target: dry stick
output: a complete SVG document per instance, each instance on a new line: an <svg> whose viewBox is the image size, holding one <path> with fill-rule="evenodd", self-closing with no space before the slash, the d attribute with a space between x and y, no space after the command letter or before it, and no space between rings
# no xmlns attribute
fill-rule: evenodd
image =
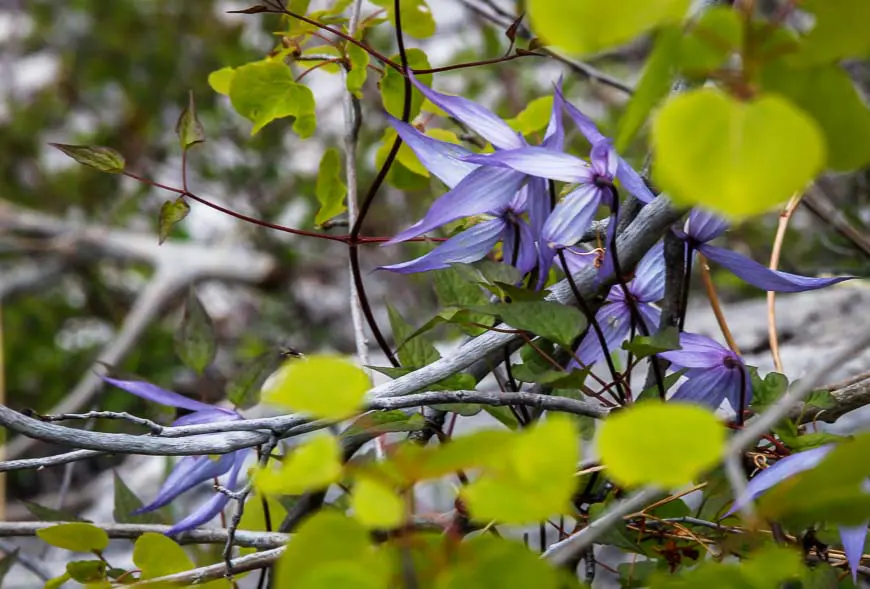
<svg viewBox="0 0 870 589"><path fill-rule="evenodd" d="M138 587L159 586L157 587L199 585L209 581L223 578L228 574L228 569L225 563L216 564L147 580L139 581L130 587ZM238 558L231 561L232 570L237 573L264 568L273 565L284 552L284 546Z"/></svg>
<svg viewBox="0 0 870 589"><path fill-rule="evenodd" d="M704 284L710 303L718 324L729 347L735 354L742 355L729 328L723 312L710 275L710 270L705 257L699 251L697 254Z"/></svg>
<svg viewBox="0 0 870 589"><path fill-rule="evenodd" d="M772 250L769 266L771 270L776 270L779 263L782 245L784 240L788 224L792 215L802 200L802 194L795 194L790 199L780 216ZM779 345L776 326L775 307L776 291L768 291L767 295L768 313L768 333L771 352L775 368L778 372L783 373L783 367L779 349Z"/></svg>

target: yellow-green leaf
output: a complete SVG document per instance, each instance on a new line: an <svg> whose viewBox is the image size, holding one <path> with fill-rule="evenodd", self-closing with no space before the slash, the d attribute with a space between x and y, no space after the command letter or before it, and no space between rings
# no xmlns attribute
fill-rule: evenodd
<svg viewBox="0 0 870 589"><path fill-rule="evenodd" d="M245 504L245 508L238 529L262 532L276 530L287 514L287 510L276 498L252 493ZM240 547L240 555L256 553L256 548ZM268 527L264 505L264 501L268 506Z"/></svg>
<svg viewBox="0 0 870 589"><path fill-rule="evenodd" d="M288 66L278 61L261 61L247 64L236 69L235 74L230 82L229 95L233 106L238 113L253 122L252 135L255 134L267 124L276 119L291 116L299 118L313 116L315 107L313 94L306 86L296 83ZM310 122L301 131L310 132Z"/></svg>
<svg viewBox="0 0 870 589"><path fill-rule="evenodd" d="M522 111L514 118L506 121L509 126L516 131L520 132L524 135L528 135L545 129L548 125L551 114L553 102L553 96L544 96L531 101L526 108Z"/></svg>
<svg viewBox="0 0 870 589"><path fill-rule="evenodd" d="M161 244L167 239L173 227L178 223L187 217L190 211L190 207L183 196L179 196L178 198L164 202L159 212L158 223L158 243Z"/></svg>
<svg viewBox="0 0 870 589"><path fill-rule="evenodd" d="M96 146L73 145L54 143L49 144L56 148L79 163L103 172L112 173L120 173L124 171L125 165L125 159L120 153L108 147Z"/></svg>
<svg viewBox="0 0 870 589"><path fill-rule="evenodd" d="M188 106L182 112L177 122L176 128L176 132L179 138L182 149L185 150L194 145L205 141L205 132L197 116L193 92L190 90Z"/></svg>
<svg viewBox="0 0 870 589"><path fill-rule="evenodd" d="M435 33L436 25L430 9L425 0L401 0L400 5L402 25L403 32L417 38L426 38L431 36ZM395 4L394 0L373 0L373 3L387 10L390 20L395 27Z"/></svg>
<svg viewBox="0 0 870 589"><path fill-rule="evenodd" d="M662 24L679 21L687 13L691 0L622 0L604 3L600 0L529 0L528 8L534 32L545 41L574 54L589 54L623 44Z"/></svg>
<svg viewBox="0 0 870 589"><path fill-rule="evenodd" d="M372 478L366 477L361 477L355 482L351 496L351 505L356 519L369 528L390 529L399 527L405 519L405 507L402 500L393 489Z"/></svg>
<svg viewBox="0 0 870 589"><path fill-rule="evenodd" d="M815 26L804 39L798 54L794 56L794 61L803 65L819 65L834 62L846 57L864 57L870 54L870 37L867 33L867 24L870 20L870 3L865 0L805 0L801 4L801 8L812 12L815 18Z"/></svg>
<svg viewBox="0 0 870 589"><path fill-rule="evenodd" d="M343 358L330 356L310 356L305 358L288 360L282 367L276 379L276 384L264 394L264 400L298 411L309 413L317 417L336 419L348 417L361 409L364 397L371 385L369 378L363 370Z"/></svg>
<svg viewBox="0 0 870 589"><path fill-rule="evenodd" d="M37 530L37 535L44 541L50 545L72 551L83 552L101 552L108 546L109 538L105 531L91 524L77 522L61 524Z"/></svg>
<svg viewBox="0 0 870 589"><path fill-rule="evenodd" d="M289 495L298 494L311 490L323 489L338 480L342 472L341 449L336 437L329 435L317 435L301 445L284 458L278 469L272 467L258 468L253 475L253 485L265 495Z"/></svg>
<svg viewBox="0 0 870 589"><path fill-rule="evenodd" d="M405 92L405 76L388 66L380 83L382 98L385 109L396 118L402 118ZM427 69L431 67L425 53L419 49L413 48L407 50L408 65L413 69ZM409 120L413 120L419 112L424 99L423 95L417 89L412 87L412 96ZM421 74L416 77L422 84L431 85L432 74ZM400 55L393 55L390 59L397 63L400 59Z"/></svg>
<svg viewBox="0 0 870 589"><path fill-rule="evenodd" d="M235 74L235 69L231 67L224 67L209 74L208 78L208 82L211 88L216 92L224 95L229 96L231 82Z"/></svg>
<svg viewBox="0 0 870 589"><path fill-rule="evenodd" d="M336 47L329 45L318 45L318 46L306 49L302 53L303 56L320 55L328 56L332 59L340 59L342 55L341 51ZM318 61L306 61L302 62L306 68L314 67L318 70L334 74L339 73L341 68L340 64L336 61L325 64L326 60Z"/></svg>
<svg viewBox="0 0 870 589"><path fill-rule="evenodd" d="M676 203L693 206L700 205L732 218L762 213L803 189L823 167L825 160L825 140L818 123L781 96L766 95L750 102L741 102L716 89L704 88L673 97L666 102L654 120L652 138L655 152L654 179Z"/></svg>
<svg viewBox="0 0 870 589"><path fill-rule="evenodd" d="M195 568L194 563L181 546L165 535L148 532L139 537L134 546L132 559L135 565L142 571L141 579L149 579L163 576Z"/></svg>
<svg viewBox="0 0 870 589"><path fill-rule="evenodd" d="M716 464L721 458L725 448L726 438L725 428L711 411L695 404L674 402L665 403L652 402L635 405L613 414L601 424L597 444L598 452L610 478L624 486L649 484L670 488L690 483L693 479Z"/></svg>
<svg viewBox="0 0 870 589"><path fill-rule="evenodd" d="M344 199L347 192L347 187L341 180L340 174L341 170L340 152L334 148L330 148L325 151L320 164L316 184L316 194L320 207L315 218L315 224L320 225L345 211L346 207Z"/></svg>
<svg viewBox="0 0 870 589"><path fill-rule="evenodd" d="M369 55L366 51L354 44L348 43L346 51L350 66L350 69L347 73L346 84L348 90L358 98L362 98L362 89L367 78L368 70L368 65L370 60Z"/></svg>

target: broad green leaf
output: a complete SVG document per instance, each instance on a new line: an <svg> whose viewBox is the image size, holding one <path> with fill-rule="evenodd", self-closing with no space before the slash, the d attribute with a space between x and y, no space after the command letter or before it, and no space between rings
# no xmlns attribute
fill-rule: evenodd
<svg viewBox="0 0 870 589"><path fill-rule="evenodd" d="M101 581L106 579L107 566L106 563L100 560L88 560L84 561L75 561L69 562L66 566L66 570L71 579L83 584Z"/></svg>
<svg viewBox="0 0 870 589"><path fill-rule="evenodd" d="M514 589L560 589L565 586L562 581L560 573L545 560L518 542L494 537L490 535L480 535L463 542L457 546L458 556L456 563L442 569L436 585L436 589L460 589L483 588Z"/></svg>
<svg viewBox="0 0 870 589"><path fill-rule="evenodd" d="M25 501L21 501L27 510L36 517L39 521L60 522L78 522L93 523L82 518L73 513L49 508L33 502Z"/></svg>
<svg viewBox="0 0 870 589"><path fill-rule="evenodd" d="M339 151L334 148L330 148L325 151L320 163L316 184L316 194L320 207L315 218L315 224L320 225L347 210L345 199L347 192L347 186L341 181L341 160Z"/></svg>
<svg viewBox="0 0 870 589"><path fill-rule="evenodd" d="M680 48L679 65L684 73L702 76L726 64L731 55L740 51L743 45L744 21L732 6L713 6L705 11L683 36Z"/></svg>
<svg viewBox="0 0 870 589"><path fill-rule="evenodd" d="M371 386L369 378L364 371L345 359L331 356L309 356L302 359L294 359L286 361L276 379L276 384L263 394L266 401L298 411L309 413L317 417L332 419L341 419L349 416L361 409L365 394Z"/></svg>
<svg viewBox="0 0 870 589"><path fill-rule="evenodd" d="M5 576L15 563L17 559L20 548L17 548L0 558L0 587L2 587Z"/></svg>
<svg viewBox="0 0 870 589"><path fill-rule="evenodd" d="M701 205L731 218L738 218L764 212L802 190L823 167L825 159L825 140L816 122L781 96L767 95L748 102L740 102L716 89L704 88L670 98L660 110L653 123L653 142L656 155L655 180L679 205Z"/></svg>
<svg viewBox="0 0 870 589"><path fill-rule="evenodd" d="M613 414L601 424L597 444L598 452L609 476L623 486L650 484L665 488L670 488L689 483L704 471L714 466L721 458L725 448L726 437L725 429L712 412L698 405L686 403L671 402L638 404Z"/></svg>
<svg viewBox="0 0 870 589"><path fill-rule="evenodd" d="M245 504L245 508L239 526L239 530L262 531L276 531L287 515L287 510L277 498L252 493ZM251 554L257 552L257 548L250 548L240 547L240 555ZM268 506L268 519L264 507L265 502Z"/></svg>
<svg viewBox="0 0 870 589"><path fill-rule="evenodd" d="M477 283L470 281L458 270L452 266L446 269L429 272L429 275L440 303L444 307L468 307L478 305L484 305L488 303L488 298ZM467 321L487 325L492 325L492 318L485 314L468 313ZM464 326L460 325L461 329L470 335L476 336L484 332L484 328L471 325Z"/></svg>
<svg viewBox="0 0 870 589"><path fill-rule="evenodd" d="M264 495L292 495L325 488L339 479L342 468L342 454L340 445L335 437L330 435L317 435L299 446L286 456L277 469L272 467L258 468L254 473L252 478L254 486Z"/></svg>
<svg viewBox="0 0 870 589"><path fill-rule="evenodd" d="M160 209L158 219L158 243L162 245L169 236L173 227L187 217L190 211L190 207L184 196L179 196L178 198L165 201Z"/></svg>
<svg viewBox="0 0 870 589"><path fill-rule="evenodd" d="M188 291L188 295L185 305L182 320L175 332L174 337L175 351L184 364L201 374L214 360L217 350L215 329L212 321L192 286Z"/></svg>
<svg viewBox="0 0 870 589"><path fill-rule="evenodd" d="M661 29L656 35L652 51L645 64L639 81L619 122L614 147L620 152L624 152L643 125L652 110L668 93L677 74L677 61L683 33L679 28L669 26Z"/></svg>
<svg viewBox="0 0 870 589"><path fill-rule="evenodd" d="M374 479L364 476L357 479L353 487L351 495L351 505L356 519L366 527L380 529L392 529L400 527L405 519L405 505L394 489Z"/></svg>
<svg viewBox="0 0 870 589"><path fill-rule="evenodd" d="M70 580L70 576L69 573L65 573L62 575L48 580L43 587L43 589L56 589L60 587Z"/></svg>
<svg viewBox="0 0 870 589"><path fill-rule="evenodd" d="M235 75L235 69L231 67L224 67L209 74L208 78L208 82L211 88L217 93L229 96L230 92L230 88L232 80Z"/></svg>
<svg viewBox="0 0 870 589"><path fill-rule="evenodd" d="M832 396L830 391L823 389L812 391L810 394L804 401L807 406L809 406L821 409L826 409L833 408L837 403L834 397Z"/></svg>
<svg viewBox="0 0 870 589"><path fill-rule="evenodd" d="M106 532L92 524L76 522L61 524L37 530L37 535L45 542L56 547L78 552L101 552L108 546L109 538Z"/></svg>
<svg viewBox="0 0 870 589"><path fill-rule="evenodd" d="M589 370L558 371L552 368L539 370L537 366L524 363L525 364L513 365L513 376L518 380L529 383L537 383L546 385L552 388L580 388L584 385L589 373Z"/></svg>
<svg viewBox="0 0 870 589"><path fill-rule="evenodd" d="M780 373L772 372L765 375L764 379L761 380L756 367L748 367L750 378L752 385L753 397L751 406L757 411L775 402L785 393L789 386L789 382L786 376Z"/></svg>
<svg viewBox="0 0 870 589"><path fill-rule="evenodd" d="M498 316L511 327L530 332L565 346L569 347L574 339L585 329L587 323L582 313L576 308L550 301L525 301L506 304L494 304L472 307L474 311Z"/></svg>
<svg viewBox="0 0 870 589"><path fill-rule="evenodd" d="M112 173L122 173L125 168L125 159L121 154L111 148L99 146L67 145L69 144L50 143L50 145L56 148L79 163L103 172Z"/></svg>
<svg viewBox="0 0 870 589"><path fill-rule="evenodd" d="M397 118L402 119L405 90L405 79L403 75L388 66L380 83L383 105L390 114ZM413 48L406 51L408 64L411 69L427 69L431 67L425 53L419 49ZM424 97L416 88L412 88L411 110L410 111L409 120L413 120L419 113ZM423 84L430 85L432 80L432 74L421 74L416 77ZM397 63L400 59L400 55L393 55L390 59Z"/></svg>
<svg viewBox="0 0 870 589"><path fill-rule="evenodd" d="M638 358L642 358L668 351L680 349L679 334L678 330L671 326L668 327L650 336L636 336L631 340L623 343L622 348L632 353Z"/></svg>
<svg viewBox="0 0 870 589"><path fill-rule="evenodd" d="M141 579L151 579L189 570L194 568L194 563L186 553L183 548L170 538L162 534L148 532L139 537L134 545L132 559L134 563L141 571Z"/></svg>
<svg viewBox="0 0 870 589"><path fill-rule="evenodd" d="M400 4L402 31L407 34L417 38L426 38L431 36L435 33L436 25L428 5L425 0L401 0ZM395 26L395 0L372 0L374 4L386 9L391 23Z"/></svg>
<svg viewBox="0 0 870 589"><path fill-rule="evenodd" d="M320 45L303 50L302 56L309 56L315 54L329 56L334 60L338 60L342 58L342 53L337 47L330 45ZM326 59L318 61L305 61L305 68L316 67L317 70L333 74L341 72L341 67L337 61L328 64ZM319 65L324 63L327 65Z"/></svg>
<svg viewBox="0 0 870 589"><path fill-rule="evenodd" d="M261 389L268 378L280 367L283 356L279 351L269 349L249 361L231 378L226 387L226 395L228 400L240 409L247 409L257 405L260 401Z"/></svg>
<svg viewBox="0 0 870 589"><path fill-rule="evenodd" d="M293 124L293 130L301 139L305 139L311 136L316 129L316 117L312 110L312 112L297 116ZM304 86L299 86L304 90L300 91L304 94L311 92ZM310 98L313 102L313 93Z"/></svg>
<svg viewBox="0 0 870 589"><path fill-rule="evenodd" d="M177 122L176 130L182 149L185 150L194 145L205 141L205 132L198 118L196 110L193 92L190 90L188 106L182 112Z"/></svg>
<svg viewBox="0 0 870 589"><path fill-rule="evenodd" d="M396 346L396 352L403 366L412 367L423 367L439 359L441 356L433 344L421 337L412 337L414 333L413 327L406 322L399 313L391 304L387 302L387 308Z"/></svg>
<svg viewBox="0 0 870 589"><path fill-rule="evenodd" d="M815 18L815 27L804 37L799 53L792 59L802 65L818 65L830 63L848 57L865 57L870 54L870 38L867 34L866 23L870 21L870 4L864 0L806 0L801 3L801 8L812 12Z"/></svg>
<svg viewBox="0 0 870 589"><path fill-rule="evenodd" d="M499 448L498 459L487 461L480 477L464 488L461 493L473 518L478 521L497 521L505 523L524 524L543 520L554 515L571 512L570 501L576 490L575 470L579 455L579 439L575 426L569 417L556 414L528 429L510 434L509 442Z"/></svg>
<svg viewBox="0 0 870 589"><path fill-rule="evenodd" d="M617 2L602 2L598 0L574 0L567 2L560 0L529 0L527 5L533 29L544 41L574 54L590 54L623 44L643 33L663 24L680 21L689 8L690 0L621 0Z"/></svg>
<svg viewBox="0 0 870 589"><path fill-rule="evenodd" d="M491 284L503 283L510 284L516 284L523 278L515 267L505 263L496 262L488 259L484 259L472 264L468 264L456 263L451 266L462 272L466 272L470 279L474 280L478 275Z"/></svg>
<svg viewBox="0 0 870 589"><path fill-rule="evenodd" d="M826 142L829 168L842 171L861 168L870 163L870 110L860 96L847 72L841 67L833 64L804 69L790 68L785 60L778 60L765 66L761 73L761 82L765 90L781 94L789 98L797 106L812 116L824 132Z"/></svg>
<svg viewBox="0 0 870 589"><path fill-rule="evenodd" d="M362 90L368 75L369 54L364 50L356 45L348 43L346 47L346 53L350 65L350 69L347 73L346 84L348 91L352 93L358 98L362 98Z"/></svg>
<svg viewBox="0 0 870 589"><path fill-rule="evenodd" d="M393 573L390 558L372 545L367 529L358 522L334 511L325 510L319 512L301 524L276 565L275 587L291 587L295 589L325 589L333 587L352 589L376 589L389 586Z"/></svg>
<svg viewBox="0 0 870 589"><path fill-rule="evenodd" d="M425 427L425 420L420 413L408 414L401 410L392 410L390 411L371 411L359 417L340 434L342 438L365 434L372 435L393 432L404 432L419 431Z"/></svg>
<svg viewBox="0 0 870 589"><path fill-rule="evenodd" d="M544 96L531 101L524 110L519 113L515 118L505 121L512 129L525 135L529 135L536 132L541 131L547 127L551 114L553 102L553 96Z"/></svg>
<svg viewBox="0 0 870 589"><path fill-rule="evenodd" d="M253 122L252 136L273 120L289 116L297 117L297 123L300 118L313 115L315 107L313 94L306 86L296 83L288 66L276 61L261 61L238 67L231 81L229 94L233 107L239 114Z"/></svg>
<svg viewBox="0 0 870 589"><path fill-rule="evenodd" d="M133 512L142 507L143 503L138 497L124 482L117 472L113 472L114 482L114 503L113 516L115 521L119 523L157 524L164 523L159 515L153 512L134 515Z"/></svg>

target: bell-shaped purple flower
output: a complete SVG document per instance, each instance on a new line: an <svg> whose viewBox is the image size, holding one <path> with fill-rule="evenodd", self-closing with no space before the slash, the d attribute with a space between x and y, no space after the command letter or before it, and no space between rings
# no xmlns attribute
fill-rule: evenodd
<svg viewBox="0 0 870 589"><path fill-rule="evenodd" d="M710 260L726 268L747 283L767 291L780 292L801 292L821 288L853 278L852 276L844 276L828 278L813 278L771 269L735 252L708 244L714 239L723 233L728 226L725 220L711 213L698 209L693 209L688 216L684 229L674 231L677 235L685 240L693 248Z"/></svg>
<svg viewBox="0 0 870 589"><path fill-rule="evenodd" d="M249 450L240 450L217 457L205 456L187 456L179 460L164 482L153 501L137 510L136 514L153 511L168 504L181 494L204 482L229 473L225 486L233 491L237 485L239 475ZM192 412L174 421L171 426L181 426L239 420L243 418L238 413L194 400L144 381L132 381L103 377L106 382L144 399L164 405L188 410ZM171 527L166 534L173 535L197 527L207 522L220 513L230 499L222 493L216 493L212 498L189 515Z"/></svg>
<svg viewBox="0 0 870 589"><path fill-rule="evenodd" d="M783 481L802 472L815 468L835 446L833 443L823 446L800 452L778 460L775 464L759 473L748 482L745 493L737 499L725 516L726 517L738 511L769 489ZM853 581L857 582L857 571L864 550L868 521L861 525L853 526L840 526L839 531L845 554L850 566Z"/></svg>
<svg viewBox="0 0 870 589"><path fill-rule="evenodd" d="M627 289L644 321L647 330L652 334L658 330L661 312L652 304L664 298L664 268L663 245L659 241L638 263L634 278L626 283ZM611 288L607 297L607 301L596 313L595 318L601 328L609 353L619 348L622 342L629 338L632 322L632 309L621 287L617 285ZM574 365L578 361L584 365L589 366L604 357L605 352L596 333L590 329L582 339L575 353ZM571 259L566 255L566 262Z"/></svg>
<svg viewBox="0 0 870 589"><path fill-rule="evenodd" d="M752 387L750 375L744 363L738 355L706 336L684 332L680 336L681 349L659 353L659 357L666 359L679 369L687 369L684 375L687 379L670 399L701 403L716 410L726 398L736 413L750 403L752 396Z"/></svg>

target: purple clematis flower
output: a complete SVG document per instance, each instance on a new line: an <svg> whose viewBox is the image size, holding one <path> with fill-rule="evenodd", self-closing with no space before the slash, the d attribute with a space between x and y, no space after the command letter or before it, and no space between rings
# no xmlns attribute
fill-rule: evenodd
<svg viewBox="0 0 870 589"><path fill-rule="evenodd" d="M725 518L743 508L746 504L755 499L764 492L779 483L804 471L809 470L817 466L835 446L833 443L823 446L790 455L780 459L772 466L759 473L749 482L745 493L737 499L731 509L726 513ZM857 571L864 550L868 521L861 525L853 526L840 526L839 531L844 550L851 569L853 581L857 582Z"/></svg>
<svg viewBox="0 0 870 589"><path fill-rule="evenodd" d="M827 278L813 278L770 269L738 253L722 248L710 245L709 242L724 233L728 226L725 220L711 213L698 209L693 209L690 213L683 229L674 231L678 236L685 240L688 246L699 252L708 259L726 268L747 283L767 291L782 292L801 292L821 288L854 278L850 276Z"/></svg>
<svg viewBox="0 0 870 589"><path fill-rule="evenodd" d="M687 369L685 374L686 380L670 399L697 402L717 409L726 398L734 411L738 412L750 403L752 396L752 387L750 375L742 360L738 355L711 339L701 335L683 332L680 336L681 349L659 353L659 356L669 361L678 369Z"/></svg>
<svg viewBox="0 0 870 589"><path fill-rule="evenodd" d="M214 457L204 455L183 457L172 470L153 501L133 513L138 514L153 511L168 504L181 494L204 482L229 473L225 486L233 491L237 487L239 476L249 450L245 449ZM237 420L243 419L238 413L194 400L143 381L129 381L103 377L106 382L144 399L164 405L192 411L173 422L171 426L181 426ZM216 493L211 499L169 529L166 534L173 535L197 527L207 522L222 511L230 498L224 494Z"/></svg>
<svg viewBox="0 0 870 589"><path fill-rule="evenodd" d="M414 152L423 165L452 189L435 201L423 219L397 235L386 244L398 243L424 234L452 221L469 216L490 215L494 218L454 237L424 256L410 262L382 267L397 272L409 273L448 267L451 263L476 261L484 257L500 239L504 241L505 260L511 259L523 274L534 266L537 249L535 243L549 211L549 201L545 181L511 169L481 166L463 160L474 154L459 146L427 137L412 126L390 117L389 122ZM498 149L513 149L528 145L521 134L515 132L499 117L487 109L462 97L445 95L426 87L409 73L412 82L429 100L476 132ZM554 149L562 149L564 136L561 119L562 105L557 95L543 144ZM529 216L528 225L518 217L527 211Z"/></svg>
<svg viewBox="0 0 870 589"><path fill-rule="evenodd" d="M634 278L628 282L626 286L636 305L649 332L654 334L658 329L661 311L652 304L662 299L664 295L664 277L665 269L663 253L663 244L659 241L642 259L637 266ZM620 286L616 285L611 288L607 297L607 301L598 311L595 318L601 327L609 351L615 350L629 336L632 320L631 308ZM605 353L594 330L589 330L581 341L575 353L575 360L571 362L576 365L577 361L588 366L603 358Z"/></svg>

